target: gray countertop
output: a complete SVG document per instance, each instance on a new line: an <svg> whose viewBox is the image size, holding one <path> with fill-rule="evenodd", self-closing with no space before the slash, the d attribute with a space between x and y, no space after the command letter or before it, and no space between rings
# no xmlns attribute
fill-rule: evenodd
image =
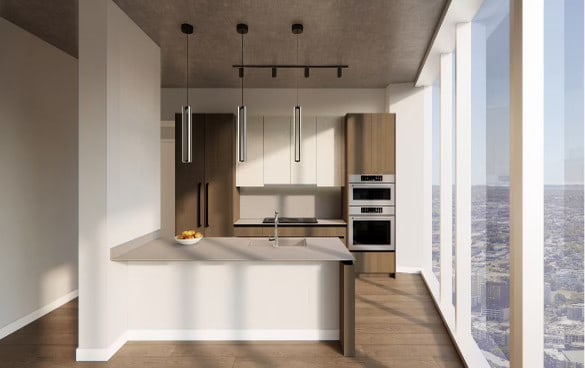
<svg viewBox="0 0 585 368"><path fill-rule="evenodd" d="M279 227L296 226L306 227L317 226L345 226L348 224L342 219L322 219L318 218L316 223L305 223L293 224L289 223L283 224L279 224ZM272 227L275 225L272 223L263 223L263 218L247 218L243 219L240 219L234 222L234 226L261 226Z"/></svg>
<svg viewBox="0 0 585 368"><path fill-rule="evenodd" d="M267 238L255 238L222 237L218 238L204 238L198 243L194 245L180 245L171 239L159 238L138 246L125 253L110 257L114 261L201 261L205 262L212 261L275 261L285 262L306 261L354 261L354 258L339 238L307 238L306 246L298 246L286 245L276 248L264 244ZM257 240L262 245L250 245ZM282 239L296 239L300 238L279 238Z"/></svg>

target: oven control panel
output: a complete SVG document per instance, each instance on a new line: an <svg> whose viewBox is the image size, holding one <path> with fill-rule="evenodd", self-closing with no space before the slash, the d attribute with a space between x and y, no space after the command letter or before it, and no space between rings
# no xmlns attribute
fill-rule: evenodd
<svg viewBox="0 0 585 368"><path fill-rule="evenodd" d="M373 216L380 215L395 215L395 207L391 206L349 206L349 215L375 215Z"/></svg>
<svg viewBox="0 0 585 368"><path fill-rule="evenodd" d="M349 183L395 183L395 175L381 175L373 174L369 175L365 174L358 175L349 175Z"/></svg>

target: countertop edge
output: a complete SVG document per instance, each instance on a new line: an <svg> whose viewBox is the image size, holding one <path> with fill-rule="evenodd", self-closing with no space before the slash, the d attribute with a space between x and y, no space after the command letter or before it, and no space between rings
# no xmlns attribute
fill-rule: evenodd
<svg viewBox="0 0 585 368"><path fill-rule="evenodd" d="M218 243L219 254L213 254L214 250L204 249L202 255L192 251L198 249L197 244L190 246L177 245L173 239L160 237L142 244L136 245L131 249L116 256L111 256L111 261L118 262L142 262L146 263L159 262L210 262L247 262L276 263L280 262L289 263L312 262L355 262L355 257L345 246L339 245L344 249L336 249L336 245L330 246L322 243L326 240L339 241L337 237L327 237L307 238L316 242L309 249L308 254L301 254L298 258L292 257L286 259L287 253L283 259L280 254L274 258L262 255L257 252L242 255L242 247L236 241L248 241L255 238L203 238L218 241L234 239L234 245ZM233 252L224 252L233 246ZM172 246L167 250L162 248ZM329 258L323 255L330 254ZM266 238L256 238L263 240ZM211 253L205 254L206 251Z"/></svg>
<svg viewBox="0 0 585 368"><path fill-rule="evenodd" d="M155 240L160 239L160 229L152 232L126 242L114 247L110 248L110 260L114 260L121 257L138 248L143 245Z"/></svg>

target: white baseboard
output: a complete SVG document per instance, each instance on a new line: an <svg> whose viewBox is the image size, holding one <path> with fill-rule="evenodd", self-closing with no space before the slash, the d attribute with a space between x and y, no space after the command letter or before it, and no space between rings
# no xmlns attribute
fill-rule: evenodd
<svg viewBox="0 0 585 368"><path fill-rule="evenodd" d="M339 340L339 330L299 329L268 329L222 330L144 330L129 330L127 333L128 341L316 341Z"/></svg>
<svg viewBox="0 0 585 368"><path fill-rule="evenodd" d="M51 312L72 300L78 296L78 289L71 292L44 306L37 310L15 321L0 329L0 340L12 333L22 328L32 322L38 319Z"/></svg>
<svg viewBox="0 0 585 368"><path fill-rule="evenodd" d="M422 268L418 267L413 267L397 266L397 273L419 274L422 273Z"/></svg>
<svg viewBox="0 0 585 368"><path fill-rule="evenodd" d="M128 341L127 337L127 333L123 333L117 340L108 347L103 349L92 349L76 348L76 361L107 361Z"/></svg>

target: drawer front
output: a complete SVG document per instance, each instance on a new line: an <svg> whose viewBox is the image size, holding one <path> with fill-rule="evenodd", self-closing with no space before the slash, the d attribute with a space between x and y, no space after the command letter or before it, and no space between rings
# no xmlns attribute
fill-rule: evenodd
<svg viewBox="0 0 585 368"><path fill-rule="evenodd" d="M330 226L326 227L312 226L307 227L299 226L281 226L277 228L279 236L284 237L339 237L345 244L346 234L346 226ZM235 236L240 237L270 237L274 236L274 226L266 226L262 227L258 226L237 226L233 228Z"/></svg>
<svg viewBox="0 0 585 368"><path fill-rule="evenodd" d="M352 255L356 258L355 271L361 273L385 273L392 274L396 272L395 253L393 252L352 252Z"/></svg>
<svg viewBox="0 0 585 368"><path fill-rule="evenodd" d="M246 227L239 226L235 226L234 229L234 235L237 237L263 237L263 227L245 226Z"/></svg>

